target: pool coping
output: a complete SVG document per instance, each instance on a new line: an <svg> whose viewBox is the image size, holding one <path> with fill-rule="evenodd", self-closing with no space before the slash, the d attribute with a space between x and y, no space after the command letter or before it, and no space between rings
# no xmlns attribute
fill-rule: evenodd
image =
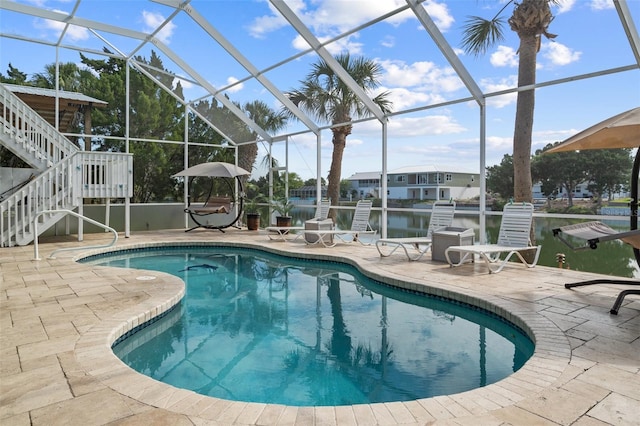
<svg viewBox="0 0 640 426"><path fill-rule="evenodd" d="M278 246L243 242L195 240L128 244L110 248L87 251L73 259L115 251L140 249L164 246L224 246L257 249L278 254L350 264L370 278L411 291L428 293L479 307L502 317L528 333L535 343L534 354L521 369L504 379L483 387L459 393L411 401L329 407L292 407L280 405L231 401L207 396L159 382L131 369L115 356L111 349L112 343L123 334L165 312L179 302L184 294L184 283L178 278L154 271L154 276L159 279L146 281L153 289L151 296L141 303L123 310L87 330L77 341L74 352L79 365L92 377L117 392L145 404L185 415L192 419L219 422L223 424L271 424L276 417L280 423L292 412L312 410L314 418L323 417L323 412L332 411L335 417L340 412L349 418L353 417L357 424L401 418L409 413L421 413L424 418L443 419L487 414L494 410L512 406L539 393L560 379L571 360L571 348L566 335L551 321L537 312L531 304L521 303L467 289L462 294L461 289L437 282L427 283L421 277L411 280L388 271L374 271L357 258L346 258L328 251L318 252L292 252L289 245ZM137 271L132 275L149 276L146 272Z"/></svg>

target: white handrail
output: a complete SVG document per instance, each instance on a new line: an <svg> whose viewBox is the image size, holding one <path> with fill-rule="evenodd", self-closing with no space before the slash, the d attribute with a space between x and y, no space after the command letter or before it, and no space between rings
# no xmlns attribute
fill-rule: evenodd
<svg viewBox="0 0 640 426"><path fill-rule="evenodd" d="M118 238L117 231L113 228L70 210L62 209L58 210L45 210L38 213L34 219L34 260L40 260L38 248L38 231L37 227L39 217L44 214L50 214L61 213L70 214L113 233L115 238L109 244L78 247L62 248L53 251L49 256L50 259L55 258L54 254L58 252L94 248L100 248L111 247L117 242Z"/></svg>

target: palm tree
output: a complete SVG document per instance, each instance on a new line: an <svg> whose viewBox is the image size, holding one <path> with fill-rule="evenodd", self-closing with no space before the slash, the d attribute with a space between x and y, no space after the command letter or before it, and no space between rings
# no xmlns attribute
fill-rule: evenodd
<svg viewBox="0 0 640 426"><path fill-rule="evenodd" d="M330 66L321 58L317 63L312 65L312 69L305 80L301 82L302 88L286 93L290 100L303 111L321 122L328 123L335 126L331 128L333 135L332 141L333 145L332 160L328 177L328 189L327 194L331 201L332 205L338 205L341 176L341 167L347 136L351 134L352 128L351 122L353 118L364 118L372 114L362 101L338 76ZM336 57L337 62L353 79L362 88L369 93L375 90L379 85L378 79L382 68L372 60L361 57L351 57L347 52ZM389 92L383 92L374 97L373 101L386 113L390 111L391 103L388 98ZM335 219L335 210L331 210L331 214Z"/></svg>
<svg viewBox="0 0 640 426"><path fill-rule="evenodd" d="M540 48L542 35L551 39L556 37L547 30L554 17L550 9L550 3L556 4L558 0L522 0L518 2L511 0L504 5L493 19L488 20L475 16L470 18L464 28L463 45L466 51L477 55L485 53L491 46L503 39L502 27L504 23L500 16L510 3L514 5L513 14L508 20L511 29L516 32L520 40L518 51L520 57L518 71L518 87L533 85L536 81L536 64L537 54ZM514 195L515 201L532 202L531 154L532 134L535 100L535 90L527 90L517 92L517 102L513 143L514 189Z"/></svg>
<svg viewBox="0 0 640 426"><path fill-rule="evenodd" d="M286 126L289 117L282 111L275 111L264 102L259 100L246 103L242 109L250 119L267 132L276 132L282 129ZM258 151L257 143L245 144L240 146L238 151L239 155L238 160L238 165L246 170L251 171L256 160ZM256 137L255 132L252 137Z"/></svg>

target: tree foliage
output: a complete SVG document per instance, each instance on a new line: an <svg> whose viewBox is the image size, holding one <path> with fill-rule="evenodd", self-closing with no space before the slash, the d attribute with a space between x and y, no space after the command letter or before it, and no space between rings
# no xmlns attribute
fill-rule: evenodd
<svg viewBox="0 0 640 426"><path fill-rule="evenodd" d="M554 154L544 154L543 152L551 148L553 144L548 144L544 149L536 151L536 155L533 161L533 173L534 179L543 182L543 194L548 198L558 193L558 188L563 188L567 194L569 207L573 207L573 191L576 186L587 179L587 175L582 158L579 153L574 151L568 152L562 152Z"/></svg>
<svg viewBox="0 0 640 426"><path fill-rule="evenodd" d="M549 154L545 152L559 143L554 144L549 144L541 150L537 150L532 159L532 170L533 182L541 183L541 191L549 201L560 193L563 189L568 195L568 207L573 207L573 191L578 184L589 182L588 189L595 194L596 202L600 204L604 196L610 196L628 187L632 161L630 149L592 150L560 152ZM505 154L500 164L487 167L487 188L490 192L499 194L503 200L507 200L514 196L512 192L513 164L511 155Z"/></svg>
<svg viewBox="0 0 640 426"><path fill-rule="evenodd" d="M600 205L604 197L608 195L610 199L614 194L618 193L622 190L629 187L630 183L630 172L633 162L631 155L631 149L604 149L602 150L586 150L580 152L584 157L585 166L590 183L588 189L595 194L598 205Z"/></svg>
<svg viewBox="0 0 640 426"><path fill-rule="evenodd" d="M0 71L0 81L1 83L21 85L26 85L27 79L27 74L14 67L9 63L8 65L7 76L3 75Z"/></svg>
<svg viewBox="0 0 640 426"><path fill-rule="evenodd" d="M533 160L533 171L534 179L543 183L542 191L548 198L558 193L560 189L564 189L568 195L568 206L573 207L573 190L577 185L585 182L589 183L588 189L593 192L599 206L604 195L611 195L618 192L628 185L632 162L630 149L611 149L572 151L548 154L545 152L560 142L549 144L542 150L538 150Z"/></svg>
<svg viewBox="0 0 640 426"><path fill-rule="evenodd" d="M500 164L488 167L487 166L486 179L486 183L488 191L498 194L503 200L507 200L513 197L513 159L511 155L505 154L501 160Z"/></svg>
<svg viewBox="0 0 640 426"><path fill-rule="evenodd" d="M103 110L96 111L92 119L95 134L105 135L98 139L94 138L97 150L125 152L125 142L121 139L110 139L109 135L124 138L127 126L127 112L128 116L129 134L140 140L130 140L129 150L134 156L133 176L134 174L133 202L142 202L161 201L175 193L175 183L171 175L181 170L181 163L175 164L173 160L182 153L179 145L158 143L147 140L183 140L183 131L184 109L178 100L183 98L181 84L177 83L171 94L161 88L144 74L136 69L130 67L129 74L130 93L135 95L129 96L129 110L127 111L126 61L109 56L109 59L93 60L81 54L82 63L98 77L86 94L106 101L110 104ZM139 56L134 59L165 87L173 87L174 76L165 70L161 60L153 51L149 60Z"/></svg>
<svg viewBox="0 0 640 426"><path fill-rule="evenodd" d="M326 61L321 59L313 65L305 80L301 81L301 87L286 94L296 106L320 122L335 125L331 129L333 136L332 140L333 146L332 160L328 177L328 183L327 194L334 206L339 202L342 161L347 137L352 131L352 119L370 116L371 112L364 103L348 85L344 83ZM361 57L351 57L347 52L336 57L336 60L341 66L365 92L372 94L379 87L380 66L372 60ZM389 112L391 108L388 91L375 95L372 99L384 113ZM335 210L331 210L331 214L335 216Z"/></svg>

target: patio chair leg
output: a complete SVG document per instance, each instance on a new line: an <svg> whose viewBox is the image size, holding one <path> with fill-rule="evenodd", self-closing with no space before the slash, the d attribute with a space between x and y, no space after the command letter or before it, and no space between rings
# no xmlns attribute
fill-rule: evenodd
<svg viewBox="0 0 640 426"><path fill-rule="evenodd" d="M632 294L636 295L640 295L640 290L632 289L628 289L630 290L624 290L620 292L611 310L610 311L611 314L616 315L618 314L618 311L626 295Z"/></svg>
<svg viewBox="0 0 640 426"><path fill-rule="evenodd" d="M574 287L597 284L610 284L635 285L640 285L640 281L619 280L615 279L595 279L591 280L565 284L565 288L569 289ZM640 290L634 289L629 289L627 290L622 290L618 295L615 302L610 311L611 314L616 315L618 314L618 311L626 295L632 294L636 295L640 295Z"/></svg>

